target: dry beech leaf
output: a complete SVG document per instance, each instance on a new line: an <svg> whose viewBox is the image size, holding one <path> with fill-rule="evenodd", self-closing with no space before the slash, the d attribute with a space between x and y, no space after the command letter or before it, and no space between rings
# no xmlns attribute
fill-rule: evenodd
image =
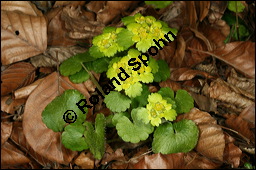
<svg viewBox="0 0 256 170"><path fill-rule="evenodd" d="M225 146L225 142L224 135L222 130L217 124L216 120L214 118L213 119L209 113L201 111L195 108L194 107L191 111L178 117L177 120L178 121L182 119L188 119L194 121L197 125L199 129L199 137L197 145L195 149L196 151L210 159L218 160L219 161L223 161L223 155Z"/></svg>
<svg viewBox="0 0 256 170"><path fill-rule="evenodd" d="M77 39L82 39L91 38L95 36L100 34L105 26L105 25L100 22L92 20L89 19L92 18L90 13L85 13L83 9L82 10L80 6L77 7L71 6L67 6L63 8L63 12L61 14L61 18L65 23L65 27L68 31L68 34L70 38Z"/></svg>
<svg viewBox="0 0 256 170"><path fill-rule="evenodd" d="M210 6L210 1L195 1L195 3L197 11L198 17L200 22L202 22L202 21L208 14Z"/></svg>
<svg viewBox="0 0 256 170"><path fill-rule="evenodd" d="M12 133L10 139L26 153L27 153L35 160L43 166L46 167L50 165L50 166L54 166L54 163L50 161L44 157L36 153L29 145L26 140L24 135L22 126L22 122L16 122L18 121L14 122L14 125Z"/></svg>
<svg viewBox="0 0 256 170"><path fill-rule="evenodd" d="M37 8L32 2L28 1L1 1L1 11L5 10L6 11L19 11L25 14L35 16L43 16L42 12L39 10Z"/></svg>
<svg viewBox="0 0 256 170"><path fill-rule="evenodd" d="M70 5L71 6L79 6L77 5L83 6L85 3L85 1L56 1L54 4L53 8L56 8L57 7Z"/></svg>
<svg viewBox="0 0 256 170"><path fill-rule="evenodd" d="M35 67L30 64L31 63L20 62L18 63L16 63L10 66L1 73L1 82L2 80L1 89L1 96L7 95L9 93L19 88L27 85L34 81L35 75Z"/></svg>
<svg viewBox="0 0 256 170"><path fill-rule="evenodd" d="M47 41L48 46L71 46L75 45L77 40L76 40L69 38L68 34L68 30L65 28L65 24L64 21L61 20L61 14L63 11L63 7L58 7L60 8L55 8L46 13L46 17L48 21L47 30Z"/></svg>
<svg viewBox="0 0 256 170"><path fill-rule="evenodd" d="M11 134L13 126L13 123L11 122L1 122L1 146L7 141Z"/></svg>
<svg viewBox="0 0 256 170"><path fill-rule="evenodd" d="M254 142L255 140L255 134L252 129L255 128L255 124L252 123L245 120L239 116L234 115L236 114L233 114L229 115L227 119L225 121L226 126L240 133L247 138L251 140L251 142Z"/></svg>
<svg viewBox="0 0 256 170"><path fill-rule="evenodd" d="M5 144L1 146L1 168L8 168L10 166L25 164L30 162L30 160L19 150L8 142L5 142Z"/></svg>
<svg viewBox="0 0 256 170"><path fill-rule="evenodd" d="M24 134L28 143L36 152L42 156L47 158L52 161L55 161L62 164L68 164L73 159L77 152L74 152L65 148L62 144L60 140L61 136L61 132L54 132L50 129L42 122L42 118L41 114L45 107L56 97L68 89L76 89L80 91L86 98L89 104L89 99L90 95L87 88L85 84L74 84L69 81L68 77L64 77L60 76L55 72L45 78L38 86L30 95L26 103L23 120L23 126ZM57 93L59 89L60 94Z"/></svg>
<svg viewBox="0 0 256 170"><path fill-rule="evenodd" d="M209 14L208 15L208 19L211 24L216 22L217 21L221 19L227 7L227 1L210 1L211 5L210 6Z"/></svg>
<svg viewBox="0 0 256 170"><path fill-rule="evenodd" d="M105 154L104 154L102 159L101 162L103 165L107 165L110 162L114 160L122 161L126 161L122 150L121 148L116 149L115 152L107 143L106 147Z"/></svg>
<svg viewBox="0 0 256 170"><path fill-rule="evenodd" d="M178 153L170 154L164 155L166 154L156 153L158 154L147 155L142 158L139 162L134 165L134 169L182 169L184 165L184 158L183 160L184 153Z"/></svg>
<svg viewBox="0 0 256 170"><path fill-rule="evenodd" d="M184 157L184 159L186 166L185 164L185 169L218 169L221 165L223 163L218 163L214 161L209 160L209 159L204 156L202 156L196 152L192 151L191 151L187 153L186 153Z"/></svg>
<svg viewBox="0 0 256 170"><path fill-rule="evenodd" d="M211 82L209 89L208 87L208 92L211 98L219 100L222 102L224 102L232 105L236 107L236 108L240 108L243 109L249 106L253 103L255 103L251 100L250 100L246 97L245 97L241 94L240 94L236 92L234 86L232 89L226 82L219 78Z"/></svg>
<svg viewBox="0 0 256 170"><path fill-rule="evenodd" d="M181 85L175 81L173 81L169 79L165 80L167 81L163 81L159 83L160 87L168 87L175 91L179 90L180 88L181 90Z"/></svg>
<svg viewBox="0 0 256 170"><path fill-rule="evenodd" d="M1 97L1 110L7 113L11 114L15 114L16 109L17 110L25 104L26 100L27 99L14 99L10 96L12 95L8 95L8 96Z"/></svg>
<svg viewBox="0 0 256 170"><path fill-rule="evenodd" d="M235 70L232 67L230 74L227 79L227 82L247 92L253 95L254 97L255 95L255 79L250 79L243 77L238 76Z"/></svg>
<svg viewBox="0 0 256 170"><path fill-rule="evenodd" d="M21 88L15 91L14 94L15 99L18 99L27 98L31 93L44 79L45 78L42 78L35 81L35 82L27 86Z"/></svg>
<svg viewBox="0 0 256 170"><path fill-rule="evenodd" d="M172 70L171 74L170 79L174 81L181 81L190 80L197 76L199 76L209 79L215 78L214 77L207 73L202 71L190 69L188 68L177 68L179 69Z"/></svg>
<svg viewBox="0 0 256 170"><path fill-rule="evenodd" d="M247 121L251 122L255 124L255 103L253 103L253 104L249 106L242 111L239 116L240 117Z"/></svg>
<svg viewBox="0 0 256 170"><path fill-rule="evenodd" d="M233 140L235 140L232 137L226 134L225 133L226 143L226 144L224 152L224 162L228 162L228 164L231 164L232 168L238 168L238 167L240 164L240 160L242 153L242 151L238 148L240 147L235 146L232 140L231 142L230 139Z"/></svg>
<svg viewBox="0 0 256 170"><path fill-rule="evenodd" d="M221 60L230 65L242 73L250 78L254 78L255 76L255 42L245 41L238 41L234 42L228 43L226 45L215 50L212 52L216 55L213 55L220 60Z"/></svg>
<svg viewBox="0 0 256 170"><path fill-rule="evenodd" d="M63 62L65 60L79 53L82 53L86 51L86 49L78 46L63 47L59 46L61 47L49 47L44 53L30 58L31 64L35 66L36 67L48 67L57 66L57 62L58 60L59 64ZM58 54L58 58L57 56Z"/></svg>
<svg viewBox="0 0 256 170"><path fill-rule="evenodd" d="M17 12L13 12L1 11L1 60L3 65L11 64L11 63L19 61L24 60L35 55L42 53L46 50L47 46L47 40L46 21L44 16L33 16L24 14Z"/></svg>
<svg viewBox="0 0 256 170"><path fill-rule="evenodd" d="M129 8L133 6L134 6L140 2L136 1L106 1L106 3L103 9L100 10L97 14L97 21L104 24L105 25L109 24L112 21L118 19L116 18L120 18L120 14L125 11Z"/></svg>
<svg viewBox="0 0 256 170"><path fill-rule="evenodd" d="M75 164L79 166L83 169L92 169L94 168L94 164L95 160L91 152L89 152L85 154L85 152L82 152L76 159L74 162Z"/></svg>

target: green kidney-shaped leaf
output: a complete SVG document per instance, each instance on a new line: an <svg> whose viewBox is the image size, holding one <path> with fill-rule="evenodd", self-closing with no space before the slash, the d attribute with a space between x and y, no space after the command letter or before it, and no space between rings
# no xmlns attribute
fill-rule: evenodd
<svg viewBox="0 0 256 170"><path fill-rule="evenodd" d="M152 144L152 148L153 152L158 153L167 154L183 152L188 152L193 149L196 145L198 140L199 132L199 131L195 123L191 120L184 119L174 124L170 123L166 123L159 125L159 127L155 130L154 135L153 143Z"/></svg>
<svg viewBox="0 0 256 170"><path fill-rule="evenodd" d="M120 93L115 91L111 91L107 96L106 94L104 101L106 104L106 105L111 111L116 112L122 112L129 108L131 103L131 99L124 95Z"/></svg>
<svg viewBox="0 0 256 170"><path fill-rule="evenodd" d="M185 113L190 111L194 106L194 101L192 97L190 95L186 90L183 90L179 89L176 93L175 100L177 108L175 109L177 113Z"/></svg>
<svg viewBox="0 0 256 170"><path fill-rule="evenodd" d="M86 141L90 149L90 150L96 159L100 160L102 157L105 151L105 130L106 120L103 114L101 113L99 114L97 114L95 121L95 131L91 122L85 122L86 129L84 133L85 138L86 136Z"/></svg>
<svg viewBox="0 0 256 170"><path fill-rule="evenodd" d="M143 121L138 119L140 119L137 114L137 109L133 109L132 114L131 112L133 121L132 123L129 118L125 116L119 117L119 119L116 125L117 132L120 137L125 141L127 142L138 143L139 141L146 140L151 133L153 132L154 128L150 123L146 124L142 122Z"/></svg>
<svg viewBox="0 0 256 170"><path fill-rule="evenodd" d="M62 63L60 66L60 72L63 76L67 76L72 75L78 72L82 69L82 64L81 66L80 62L77 57L74 56L68 59L63 62Z"/></svg>
<svg viewBox="0 0 256 170"><path fill-rule="evenodd" d="M157 62L159 67L158 72L157 71L154 75L154 81L157 82L163 81L167 80L170 76L170 69L167 63L165 62L167 61L161 60L157 60Z"/></svg>
<svg viewBox="0 0 256 170"><path fill-rule="evenodd" d="M84 82L90 78L90 76L88 72L85 70L83 69L78 72L74 74L69 76L69 78L73 83L77 83L78 84Z"/></svg>
<svg viewBox="0 0 256 170"><path fill-rule="evenodd" d="M126 29L123 29L119 34L118 32L117 39L117 43L121 46L122 46L126 49L127 49L135 43L132 41L133 33L130 31Z"/></svg>
<svg viewBox="0 0 256 170"><path fill-rule="evenodd" d="M63 129L66 123L72 123L72 121L75 125L77 123L81 123L85 120L88 109L86 107L82 108L84 109L84 113L80 110L76 104L77 103L82 99L86 100L85 99L85 98L79 91L75 90L71 89L73 90L67 90L61 95L55 98L52 102L48 104L42 113L42 119L46 126L51 129L55 132L59 132L64 130ZM79 103L81 106L85 105L84 102Z"/></svg>
<svg viewBox="0 0 256 170"><path fill-rule="evenodd" d="M61 138L62 142L65 147L74 151L81 151L87 149L88 149L88 144L86 142L85 138L83 136L85 129L85 127L81 124L71 124L67 126L66 126L63 133L62 134Z"/></svg>

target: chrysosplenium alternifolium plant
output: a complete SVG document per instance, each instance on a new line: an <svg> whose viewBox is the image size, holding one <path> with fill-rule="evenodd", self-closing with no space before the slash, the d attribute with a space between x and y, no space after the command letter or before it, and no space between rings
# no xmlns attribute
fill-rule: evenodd
<svg viewBox="0 0 256 170"><path fill-rule="evenodd" d="M76 90L66 90L63 94L52 101L45 109L42 114L43 122L50 128L56 132L63 131L62 136L62 142L66 148L79 151L89 149L94 155L96 159L101 159L105 151L105 128L116 128L118 135L126 142L137 143L144 140L151 140L148 135L153 134L152 149L155 153L162 153L164 154L190 151L195 147L198 139L198 131L197 127L193 121L184 119L178 122L173 122L176 118L178 114L189 112L194 106L192 97L184 90L179 90L175 93L169 88L160 88L159 92L150 93L148 86L149 83L165 81L170 77L170 70L167 64L164 60L156 60L154 56L167 42L162 41L173 41L177 33L177 29L169 28L167 24L150 16L143 16L139 13L134 16L129 16L122 19L124 27L120 28L110 27L106 27L100 35L94 37L92 41L92 45L86 53L78 54L68 59L61 64L60 69L60 73L65 76L69 76L70 80L75 83L82 83L91 77L92 81L96 84L98 93L103 97L107 108L111 110L112 114L106 118L103 114L97 114L94 124L85 120L88 110L91 106L86 104L86 100L80 92ZM109 85L101 88L90 72L105 73L110 80ZM151 53L150 48L154 46L156 53ZM77 118L75 122L70 123L71 118ZM68 125L66 125L65 118L69 120ZM89 101L95 105L96 103L91 100L92 96ZM99 97L93 97L99 101Z"/></svg>

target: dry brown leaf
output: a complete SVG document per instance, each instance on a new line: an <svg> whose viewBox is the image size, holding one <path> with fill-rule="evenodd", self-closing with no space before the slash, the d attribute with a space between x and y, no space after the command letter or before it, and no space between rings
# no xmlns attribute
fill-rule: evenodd
<svg viewBox="0 0 256 170"><path fill-rule="evenodd" d="M26 103L23 120L23 128L26 139L29 144L36 152L42 156L47 158L52 161L55 161L62 164L68 164L73 158L77 153L67 149L63 146L60 140L61 136L61 132L54 132L50 129L42 122L42 118L41 114L44 109L55 97L59 95L58 92L59 89L60 95L64 91L68 89L77 89L85 96L88 103L90 95L87 88L85 84L74 84L69 81L68 77L64 77L60 76L55 72L50 75L46 77L30 95Z"/></svg>
<svg viewBox="0 0 256 170"><path fill-rule="evenodd" d="M78 46L63 47L59 46L61 47L49 47L44 53L30 58L31 63L36 67L52 67L57 65L57 60L59 63L59 64L63 62L65 60L79 53L82 53L86 51L86 49ZM58 58L57 56L58 54Z"/></svg>
<svg viewBox="0 0 256 170"><path fill-rule="evenodd" d="M250 79L238 76L235 70L232 67L230 74L227 79L227 82L247 92L253 95L254 97L255 95L255 79Z"/></svg>
<svg viewBox="0 0 256 170"><path fill-rule="evenodd" d="M255 140L255 134L252 129L255 128L255 124L252 123L245 120L239 116L234 115L236 114L231 114L225 121L226 126L240 133L247 138L251 140L251 142L254 142Z"/></svg>
<svg viewBox="0 0 256 170"><path fill-rule="evenodd" d="M231 164L232 168L238 168L238 167L240 164L240 159L242 155L242 151L238 147L234 145L233 141L229 141L231 140L229 139L234 140L232 137L226 134L225 133L226 143L226 144L224 152L224 162L228 162L226 163Z"/></svg>
<svg viewBox="0 0 256 170"><path fill-rule="evenodd" d="M137 1L106 1L104 8L99 11L98 10L97 17L97 21L106 25L113 21L114 20L120 19L120 14L125 11L129 8L133 6L134 6L140 2Z"/></svg>
<svg viewBox="0 0 256 170"><path fill-rule="evenodd" d="M35 81L35 82L27 86L21 88L15 91L14 94L15 99L18 99L27 98L31 93L44 79L45 78L42 78Z"/></svg>
<svg viewBox="0 0 256 170"><path fill-rule="evenodd" d="M95 160L91 152L89 152L85 154L85 152L82 152L76 159L74 162L75 164L79 166L83 169L93 169L94 167L94 162Z"/></svg>
<svg viewBox="0 0 256 170"><path fill-rule="evenodd" d="M11 134L13 126L13 123L11 122L1 122L1 146L7 141Z"/></svg>
<svg viewBox="0 0 256 170"><path fill-rule="evenodd" d="M30 161L22 152L8 142L5 142L5 144L1 146L1 168L7 168L14 165L19 165L29 163Z"/></svg>
<svg viewBox="0 0 256 170"><path fill-rule="evenodd" d="M32 2L28 1L1 1L1 11L19 11L25 14L35 16L43 16L42 12L39 10L37 8Z"/></svg>
<svg viewBox="0 0 256 170"><path fill-rule="evenodd" d="M56 1L54 4L53 8L56 8L57 7L70 5L71 6L79 6L77 5L83 6L85 3L85 1Z"/></svg>
<svg viewBox="0 0 256 170"><path fill-rule="evenodd" d="M199 109L207 112L213 112L217 113L217 104L215 100L207 96L202 95L192 92L190 92L190 94L193 98Z"/></svg>
<svg viewBox="0 0 256 170"><path fill-rule="evenodd" d="M175 91L179 90L180 88L181 90L181 85L175 81L173 81L169 79L165 80L167 81L163 81L159 83L160 87L168 87Z"/></svg>
<svg viewBox="0 0 256 170"><path fill-rule="evenodd" d="M247 121L251 122L255 124L255 103L253 103L253 104L249 106L242 111L239 116L240 117Z"/></svg>
<svg viewBox="0 0 256 170"><path fill-rule="evenodd" d="M119 160L124 161L125 161L125 158L123 152L121 148L116 149L115 152L107 143L105 153L101 161L101 164L106 165L111 161L116 160L121 161Z"/></svg>
<svg viewBox="0 0 256 170"><path fill-rule="evenodd" d="M171 74L170 79L174 81L181 81L190 80L197 76L203 77L209 79L215 78L214 77L207 73L202 71L190 69L188 68L177 68L179 69L172 70Z"/></svg>
<svg viewBox="0 0 256 170"><path fill-rule="evenodd" d="M246 76L250 78L254 78L255 76L255 42L245 41L237 41L235 42L227 43L226 45L215 50L212 52L216 55L213 55L220 60L221 60L230 65L242 73Z"/></svg>
<svg viewBox="0 0 256 170"><path fill-rule="evenodd" d="M36 161L40 164L45 167L51 166L52 167L56 166L56 163L54 163L50 161L44 157L36 153L29 145L26 140L24 135L22 126L22 122L15 121L13 125L13 130L10 139L26 153L27 153Z"/></svg>
<svg viewBox="0 0 256 170"><path fill-rule="evenodd" d="M16 63L10 66L1 73L1 82L2 80L1 89L1 96L7 95L9 93L19 88L27 85L34 81L35 75L35 67L33 66L29 63L23 62L18 62L20 63Z"/></svg>
<svg viewBox="0 0 256 170"><path fill-rule="evenodd" d="M208 14L210 6L210 1L195 1L195 5L197 10L197 14L200 22L202 22L202 21Z"/></svg>
<svg viewBox="0 0 256 170"><path fill-rule="evenodd" d="M184 158L183 160L184 153L165 154L157 153L158 154L147 155L137 163L134 166L135 169L182 169L184 165Z"/></svg>
<svg viewBox="0 0 256 170"><path fill-rule="evenodd" d="M228 5L227 1L210 1L211 5L210 6L209 14L208 15L208 19L210 23L214 23L222 18L223 15L227 7L227 3Z"/></svg>
<svg viewBox="0 0 256 170"><path fill-rule="evenodd" d="M25 104L26 100L27 99L14 99L10 96L12 95L8 95L8 96L1 97L1 110L5 112L10 114L14 114L16 110L17 110Z"/></svg>
<svg viewBox="0 0 256 170"><path fill-rule="evenodd" d="M42 53L46 50L47 46L47 40L46 21L44 16L33 16L24 14L16 12L1 11L1 60L3 65L11 64L11 63L19 61L24 60L35 55Z"/></svg>
<svg viewBox="0 0 256 170"><path fill-rule="evenodd" d="M63 7L58 7L60 8L55 8L49 11L46 15L46 17L48 21L47 30L47 34L48 46L71 46L75 45L77 40L71 39L68 35L68 31L65 27L65 25L64 21L61 20L61 15L63 11Z"/></svg>
<svg viewBox="0 0 256 170"><path fill-rule="evenodd" d="M222 102L227 103L230 105L232 105L237 108L243 109L249 106L253 103L254 103L253 101L248 99L248 98L243 96L243 95L238 93L234 87L231 88L226 82L219 78L211 82L210 86L208 89L208 93L210 96L210 97L221 101Z"/></svg>
<svg viewBox="0 0 256 170"><path fill-rule="evenodd" d="M187 25L188 23L188 26L195 29L196 27L196 23L198 19L197 16L197 14L195 6L195 1L187 1L185 2L186 4L186 10L185 15L186 13L185 21L187 21L183 24Z"/></svg>
<svg viewBox="0 0 256 170"><path fill-rule="evenodd" d="M217 162L210 160L204 156L202 156L196 152L192 151L191 151L187 153L186 153L184 157L184 159L186 166L185 164L185 169L218 169L221 165L222 163Z"/></svg>
<svg viewBox="0 0 256 170"><path fill-rule="evenodd" d="M189 119L194 121L197 125L199 129L199 137L197 145L195 149L196 151L210 159L218 160L219 161L223 161L223 157L225 145L225 141L224 136L222 129L218 126L216 121L214 118L213 119L209 113L201 111L195 108L194 107L191 111L185 114L181 115L177 118L177 121L181 119Z"/></svg>
<svg viewBox="0 0 256 170"><path fill-rule="evenodd" d="M98 21L94 21L94 19L92 18L90 13L84 11L80 6L76 7L71 6L67 6L63 8L63 12L61 14L61 18L65 23L65 27L68 31L68 34L70 38L77 39L84 39L91 38L101 33L105 25Z"/></svg>

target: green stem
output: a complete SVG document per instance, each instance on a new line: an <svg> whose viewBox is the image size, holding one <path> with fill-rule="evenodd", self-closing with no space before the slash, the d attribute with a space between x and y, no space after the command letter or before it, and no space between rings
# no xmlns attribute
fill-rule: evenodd
<svg viewBox="0 0 256 170"><path fill-rule="evenodd" d="M90 76L90 77L92 81L96 86L98 89L102 94L104 97L106 95L102 89L98 82L90 71L86 68L82 62L80 62L80 63L85 70L86 71L87 71Z"/></svg>

